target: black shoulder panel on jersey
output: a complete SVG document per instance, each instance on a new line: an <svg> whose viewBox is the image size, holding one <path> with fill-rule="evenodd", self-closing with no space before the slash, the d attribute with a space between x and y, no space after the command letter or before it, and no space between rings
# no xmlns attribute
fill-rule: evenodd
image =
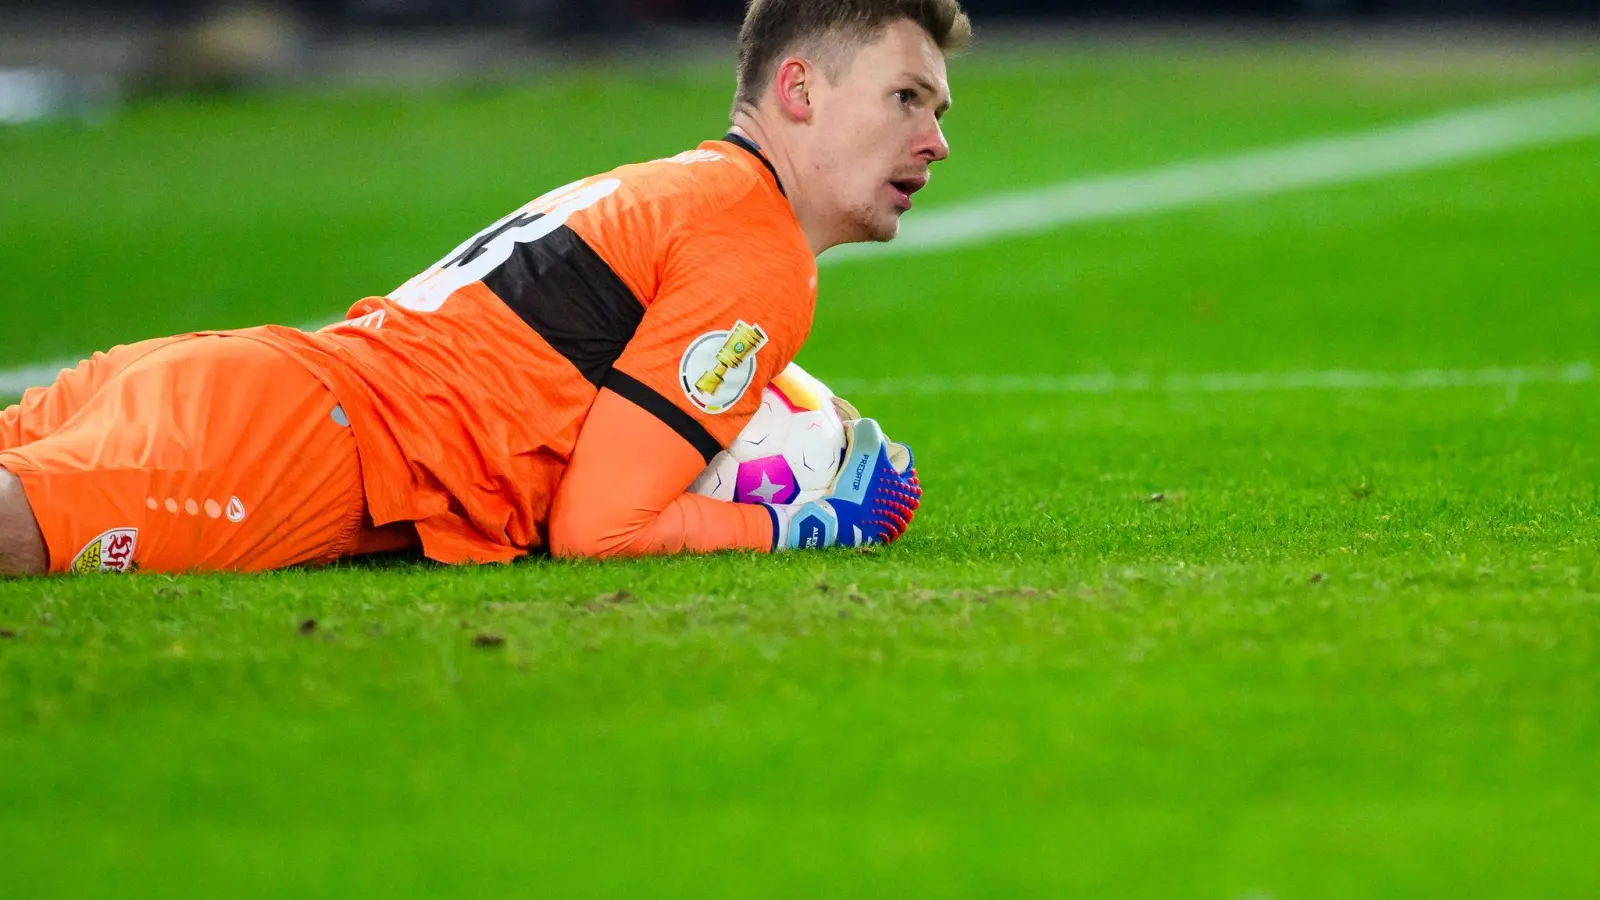
<svg viewBox="0 0 1600 900"><path fill-rule="evenodd" d="M588 381L599 387L634 335L644 316L644 306L604 259L569 227L563 226L538 240L516 244L510 258L483 279L483 283L548 343L571 362Z"/></svg>
<svg viewBox="0 0 1600 900"><path fill-rule="evenodd" d="M692 445L709 463L723 448L699 421L664 397L652 388L620 370L613 369L605 380L603 385L656 417L675 431Z"/></svg>

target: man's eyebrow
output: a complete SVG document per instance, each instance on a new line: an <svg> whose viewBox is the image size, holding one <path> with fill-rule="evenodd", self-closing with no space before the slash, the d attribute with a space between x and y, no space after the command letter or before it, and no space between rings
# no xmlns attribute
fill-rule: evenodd
<svg viewBox="0 0 1600 900"><path fill-rule="evenodd" d="M940 93L936 86L924 76L908 72L902 76L912 82L921 90L933 98L938 98ZM952 106L952 101L946 99L935 111L936 116L942 116Z"/></svg>

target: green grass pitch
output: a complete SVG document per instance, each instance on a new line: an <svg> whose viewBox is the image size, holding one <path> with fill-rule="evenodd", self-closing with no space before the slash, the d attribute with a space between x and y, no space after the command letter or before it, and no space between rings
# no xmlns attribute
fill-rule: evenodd
<svg viewBox="0 0 1600 900"><path fill-rule="evenodd" d="M815 331L799 360L917 447L928 502L907 539L889 550L450 570L407 561L252 577L108 578L0 583L0 894L7 896L814 896L1583 897L1599 894L1600 777L1600 382L1425 389L918 393L882 389L887 377L1455 369L1600 364L1600 140L1591 138L1385 179L1112 220L936 255L827 266ZM1 363L22 365L173 330L329 319L365 294L386 292L475 230L552 185L719 135L730 89L722 67L564 76L534 86L378 95L298 95L138 106L98 129L63 125L0 130ZM1600 56L1261 45L1223 48L1143 46L978 54L953 66L952 156L918 207L1392 123L1459 106L1600 83Z"/></svg>

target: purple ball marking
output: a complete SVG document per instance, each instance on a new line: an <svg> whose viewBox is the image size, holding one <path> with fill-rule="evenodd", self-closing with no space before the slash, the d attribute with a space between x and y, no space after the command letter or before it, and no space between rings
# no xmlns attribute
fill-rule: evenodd
<svg viewBox="0 0 1600 900"><path fill-rule="evenodd" d="M742 462L739 467L735 485L734 500L743 503L766 503L785 504L791 502L799 493L798 485L785 459L779 455L757 460ZM763 474L769 484L780 488L774 493L769 490L757 494L763 483Z"/></svg>

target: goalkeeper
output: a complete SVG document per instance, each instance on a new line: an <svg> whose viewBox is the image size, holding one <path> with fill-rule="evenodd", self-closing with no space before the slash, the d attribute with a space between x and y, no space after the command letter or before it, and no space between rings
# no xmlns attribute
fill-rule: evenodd
<svg viewBox="0 0 1600 900"><path fill-rule="evenodd" d="M921 492L909 459L869 418L853 422L846 465L830 498L798 507L732 504L685 493L708 460L734 439L758 406L764 385L790 362L809 331L817 291L816 256L841 243L891 240L933 164L949 155L939 122L949 103L945 56L966 44L971 27L957 0L752 0L740 31L736 95L729 134L669 159L628 166L548 192L492 225L386 296L364 299L338 324L312 332L272 326L144 341L98 354L0 415L0 575L103 571L263 570L410 547L441 563L507 562L541 547L561 556L642 555L744 548L765 551L893 541L909 526Z"/></svg>

